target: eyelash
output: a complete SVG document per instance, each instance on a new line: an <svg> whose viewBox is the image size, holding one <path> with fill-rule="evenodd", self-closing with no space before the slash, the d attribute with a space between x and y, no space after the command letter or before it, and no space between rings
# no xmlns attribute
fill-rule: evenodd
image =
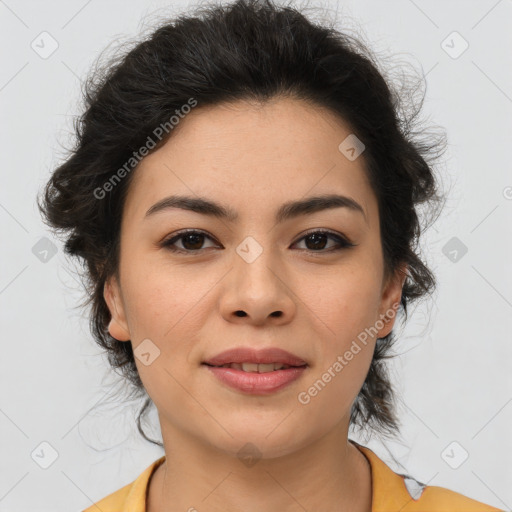
<svg viewBox="0 0 512 512"><path fill-rule="evenodd" d="M328 237L337 241L339 248L324 249L316 251L307 249L300 249L311 254L336 252L358 245L352 243L347 239L333 232L327 230L318 229L309 232L302 236L295 244L312 235L317 234L328 235ZM213 238L208 235L204 232L199 230L187 230L181 232L169 239L162 242L160 246L172 252L188 254L198 253L204 249L193 250L179 249L172 246L174 243L188 235L193 234L197 234L204 235L214 242Z"/></svg>

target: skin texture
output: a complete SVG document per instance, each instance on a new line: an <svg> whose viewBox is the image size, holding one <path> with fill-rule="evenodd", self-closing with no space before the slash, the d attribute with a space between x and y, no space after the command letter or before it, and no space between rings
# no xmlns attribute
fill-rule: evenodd
<svg viewBox="0 0 512 512"><path fill-rule="evenodd" d="M330 112L293 98L280 98L261 105L241 101L208 108L199 106L182 120L167 143L141 161L128 192L121 227L120 282L113 278L106 283L104 295L112 315L109 331L116 339L132 343L134 349L147 338L161 351L149 366L135 358L144 387L157 407L167 460L150 480L148 511L224 511L371 511L371 473L365 457L347 441L350 409L368 372L377 337L384 337L393 329L394 315L385 325L306 406L298 401L297 394L308 389L351 345L358 335L399 304L404 278L398 273L385 282L377 200L366 178L362 156L351 162L337 147L351 132L349 126ZM269 396L251 396L229 388L217 380L200 362L222 351L240 345L258 348L277 346L302 357L310 365L299 380ZM285 202L332 192L349 196L362 206L366 215L344 208L330 209L276 224L273 213ZM234 223L175 208L144 218L146 211L157 201L172 194L200 196L238 211L239 220ZM313 228L334 231L357 246L334 251L338 241L327 238L318 250L306 233ZM174 253L158 244L182 229L198 229L208 234L202 241L180 239L173 245L189 253ZM235 250L248 235L254 238L264 250L256 260L248 264ZM248 442L256 446L263 457L250 468L243 464L236 453Z"/></svg>

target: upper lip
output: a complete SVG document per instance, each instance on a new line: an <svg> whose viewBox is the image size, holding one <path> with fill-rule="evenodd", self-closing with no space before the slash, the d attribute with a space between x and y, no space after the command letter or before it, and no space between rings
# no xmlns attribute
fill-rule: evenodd
<svg viewBox="0 0 512 512"><path fill-rule="evenodd" d="M249 347L236 347L220 353L215 356L203 361L203 363L215 366L219 366L231 363L254 363L258 364L279 363L291 366L302 366L307 364L304 360L282 349L275 347L257 350Z"/></svg>

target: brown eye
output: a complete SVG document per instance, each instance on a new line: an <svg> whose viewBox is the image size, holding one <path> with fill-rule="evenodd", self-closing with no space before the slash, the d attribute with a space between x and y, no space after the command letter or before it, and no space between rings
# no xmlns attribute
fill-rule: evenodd
<svg viewBox="0 0 512 512"><path fill-rule="evenodd" d="M204 242L205 235L201 234L195 234L186 234L181 237L183 247L188 250L196 250L201 249Z"/></svg>
<svg viewBox="0 0 512 512"><path fill-rule="evenodd" d="M203 249L203 245L206 239L213 240L204 233L200 231L193 230L193 231L182 232L182 233L162 243L161 245L171 251L184 252L197 252ZM181 247L176 247L175 244L179 241L181 241Z"/></svg>
<svg viewBox="0 0 512 512"><path fill-rule="evenodd" d="M306 240L306 250L312 252L329 252L355 246L343 237L340 236L332 232L323 230L318 230L309 233L298 241ZM334 240L335 242L334 249L330 248L325 250L329 239Z"/></svg>
<svg viewBox="0 0 512 512"><path fill-rule="evenodd" d="M320 253L333 252L357 245L352 243L345 238L333 232L322 230L317 230L309 233L302 237L295 245L303 240L307 241L305 251ZM168 240L161 243L161 246L173 252L190 253L199 252L204 249L203 245L207 239L213 240L213 238L200 231L194 230L189 230L178 234ZM335 242L333 247L328 247L328 243L329 239ZM177 244L180 243L181 247Z"/></svg>

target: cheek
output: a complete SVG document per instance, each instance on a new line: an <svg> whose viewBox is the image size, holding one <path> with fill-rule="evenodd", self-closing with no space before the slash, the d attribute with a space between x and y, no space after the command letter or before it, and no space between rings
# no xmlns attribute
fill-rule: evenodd
<svg viewBox="0 0 512 512"><path fill-rule="evenodd" d="M321 279L322 285L316 287L308 286L308 282L302 283L301 298L307 306L308 313L317 335L316 345L317 363L307 384L310 388L306 392L305 400L311 399L312 410L319 406L318 413L324 408L322 414L331 407L335 407L338 412L345 406L349 407L364 382L372 359L375 342L374 332L371 328L376 320L375 314L378 309L380 284L377 276L365 270L365 264L340 269L333 275Z"/></svg>
<svg viewBox="0 0 512 512"><path fill-rule="evenodd" d="M345 340L338 340L338 343L325 352L321 363L315 366L309 378L305 381L296 398L298 402L297 406L301 414L301 428L306 431L329 432L344 418L349 418L352 405L365 381L372 358L374 345L369 342L365 344L360 342L355 343Z"/></svg>
<svg viewBox="0 0 512 512"><path fill-rule="evenodd" d="M177 269L167 270L154 266L151 270L132 274L134 278L126 280L125 288L128 299L127 312L136 339L148 337L162 342L172 336L174 332L178 331L193 318L209 286L213 286L214 282L209 285L208 278L199 280Z"/></svg>
<svg viewBox="0 0 512 512"><path fill-rule="evenodd" d="M302 280L297 293L311 313L309 315L317 325L320 332L325 333L326 339L331 339L335 345L341 345L349 339L356 336L375 321L375 315L378 310L379 300L380 281L362 266L356 266L339 268L329 276L315 276L315 287L310 279Z"/></svg>
<svg viewBox="0 0 512 512"><path fill-rule="evenodd" d="M132 345L139 374L146 390L156 404L174 397L172 401L183 399L181 387L176 382L185 382L190 378L187 372L195 353L194 349L199 343L200 331L198 327L204 323L208 308L212 309L212 304L208 302L207 292L218 282L218 278L207 275L199 279L197 272L190 276L186 272L174 269L170 270L154 265L151 270L132 274L132 279L127 278L124 284L127 300L127 310L132 338ZM144 357L137 357L142 353L149 354L150 364L145 364Z"/></svg>

